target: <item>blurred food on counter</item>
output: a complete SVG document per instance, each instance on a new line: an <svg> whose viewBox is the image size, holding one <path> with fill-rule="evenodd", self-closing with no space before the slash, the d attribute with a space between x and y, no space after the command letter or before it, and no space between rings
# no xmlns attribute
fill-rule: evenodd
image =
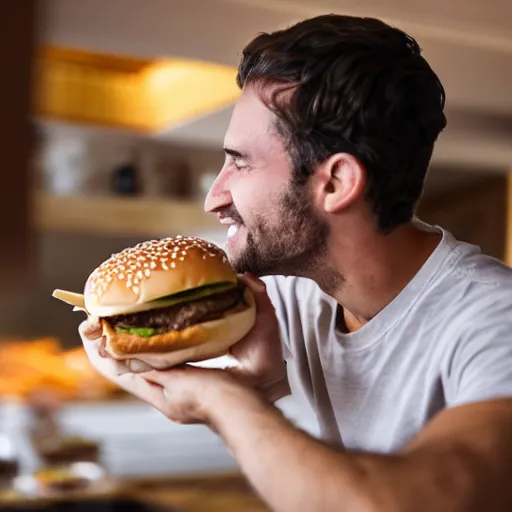
<svg viewBox="0 0 512 512"><path fill-rule="evenodd" d="M43 495L53 495L55 494L77 492L86 490L91 491L98 490L107 480L107 476L105 470L97 464L85 462L78 462L73 464L65 465L44 467L30 476L30 480L26 479L26 491L29 492L29 485L31 486L32 492Z"/></svg>
<svg viewBox="0 0 512 512"><path fill-rule="evenodd" d="M10 458L0 458L0 489L4 487L4 481L8 481L13 478L18 474L19 468L19 463L16 459Z"/></svg>
<svg viewBox="0 0 512 512"><path fill-rule="evenodd" d="M95 371L91 365L83 348L78 348L70 350L63 350L58 340L51 338L44 338L39 340L23 341L6 341L0 342L0 360L2 364L2 372L0 376L0 399L16 399L37 402L41 397L50 395L57 400L78 400L105 399L121 393L119 389Z"/></svg>
<svg viewBox="0 0 512 512"><path fill-rule="evenodd" d="M56 467L75 462L99 462L100 454L100 448L99 443L91 439L84 438L79 436L65 435L56 435L41 439L33 439L34 447L43 464L50 467Z"/></svg>
<svg viewBox="0 0 512 512"><path fill-rule="evenodd" d="M57 411L48 411L44 414L40 412L34 412L32 407L33 414L29 436L34 451L39 459L41 464L45 466L56 467L77 462L100 462L100 445L96 440L90 439L79 435L63 432L57 418Z"/></svg>
<svg viewBox="0 0 512 512"><path fill-rule="evenodd" d="M13 444L7 436L0 434L0 495L4 495L10 488L12 480L16 477L19 471L19 461Z"/></svg>
<svg viewBox="0 0 512 512"><path fill-rule="evenodd" d="M42 492L50 490L61 491L73 491L87 487L88 481L84 476L75 473L68 468L64 466L65 467L49 468L39 471L34 474L34 478Z"/></svg>

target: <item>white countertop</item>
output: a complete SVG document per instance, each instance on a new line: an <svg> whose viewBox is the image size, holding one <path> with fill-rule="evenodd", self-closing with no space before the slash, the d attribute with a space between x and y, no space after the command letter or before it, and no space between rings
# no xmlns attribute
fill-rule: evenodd
<svg viewBox="0 0 512 512"><path fill-rule="evenodd" d="M173 474L195 473L230 470L236 468L236 464L218 437L206 427L198 425L180 425L172 423L159 412L146 404L135 400L122 400L117 402L68 404L62 409L60 417L63 426L66 431L85 435L101 441L103 449L103 461L109 472L116 475L140 475L157 476ZM21 433L28 420L23 407L9 406L0 405L0 432L7 430L15 433L16 441L25 458L25 468L29 469L34 462L30 457L29 451ZM281 400L278 405L289 419L300 428L316 435L317 429L314 417L301 400L290 397Z"/></svg>

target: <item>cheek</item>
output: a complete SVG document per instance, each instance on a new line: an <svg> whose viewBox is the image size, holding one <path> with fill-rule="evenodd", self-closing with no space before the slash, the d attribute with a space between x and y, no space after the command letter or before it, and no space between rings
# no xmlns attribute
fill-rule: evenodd
<svg viewBox="0 0 512 512"><path fill-rule="evenodd" d="M268 185L264 186L256 180L242 180L239 184L231 189L232 198L235 208L246 223L250 224L252 218L260 215L268 209L273 199L270 197Z"/></svg>
<svg viewBox="0 0 512 512"><path fill-rule="evenodd" d="M238 174L236 181L232 183L231 194L234 206L240 215L244 223L250 230L258 223L263 223L268 229L280 222L280 206L282 202L282 198L289 186L287 177L281 173L279 169L256 169L246 173L242 173Z"/></svg>

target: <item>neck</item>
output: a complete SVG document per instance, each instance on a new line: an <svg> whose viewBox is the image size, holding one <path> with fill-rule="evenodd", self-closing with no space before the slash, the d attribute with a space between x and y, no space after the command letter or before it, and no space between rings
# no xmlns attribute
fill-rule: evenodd
<svg viewBox="0 0 512 512"><path fill-rule="evenodd" d="M440 241L440 234L424 232L410 224L400 227L387 236L359 229L350 234L346 234L341 241L333 240L329 251L329 267L344 278L338 280L335 286L328 289L321 284L322 279L316 279L320 286L343 306L343 315L340 320L349 332L356 330L364 325L396 297L413 278L435 249ZM350 247L346 244L345 240L350 240Z"/></svg>

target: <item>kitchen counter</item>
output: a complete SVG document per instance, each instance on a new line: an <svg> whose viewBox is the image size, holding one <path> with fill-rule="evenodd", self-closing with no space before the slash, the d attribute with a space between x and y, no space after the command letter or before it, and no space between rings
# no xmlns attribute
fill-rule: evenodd
<svg viewBox="0 0 512 512"><path fill-rule="evenodd" d="M56 496L43 496L28 498L12 496L9 500L5 495L0 502L0 509L11 512L44 512L58 509L64 511L93 510L163 512L264 512L269 510L256 496L242 476L236 473L154 479L123 479L115 484L114 488L108 490L108 485L100 492L79 491L75 493Z"/></svg>
<svg viewBox="0 0 512 512"><path fill-rule="evenodd" d="M235 473L221 475L184 478L162 479L157 480L153 479L133 481L134 491L129 494L144 503L172 507L181 512L264 512L268 510L255 495L245 480L241 475Z"/></svg>

